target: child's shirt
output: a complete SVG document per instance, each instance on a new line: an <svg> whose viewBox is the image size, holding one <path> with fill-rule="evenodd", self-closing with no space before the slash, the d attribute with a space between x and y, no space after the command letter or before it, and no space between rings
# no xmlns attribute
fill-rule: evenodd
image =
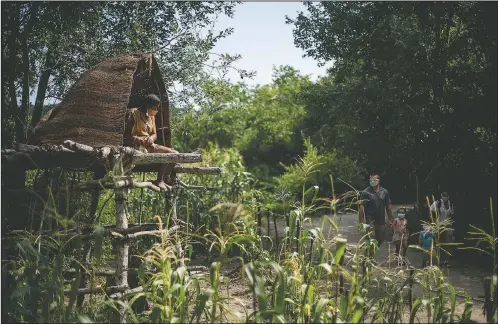
<svg viewBox="0 0 498 324"><path fill-rule="evenodd" d="M396 218L393 222L393 229L394 229L392 241L407 240L408 238L407 221L406 217L405 219Z"/></svg>
<svg viewBox="0 0 498 324"><path fill-rule="evenodd" d="M426 249L430 249L431 248L431 244L434 239L434 234L431 232L421 232L419 236L419 238L421 241L422 248Z"/></svg>

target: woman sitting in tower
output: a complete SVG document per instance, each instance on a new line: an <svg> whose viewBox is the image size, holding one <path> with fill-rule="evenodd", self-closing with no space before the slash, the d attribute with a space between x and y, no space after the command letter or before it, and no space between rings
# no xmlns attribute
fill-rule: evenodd
<svg viewBox="0 0 498 324"><path fill-rule="evenodd" d="M157 114L160 101L159 97L153 93L139 99L139 108L132 108L127 115L124 145L133 147L138 150L145 153L178 153L177 151L171 148L153 143L157 140L155 120L155 115ZM163 191L170 190L172 187L164 182L164 177L166 173L171 173L175 164L169 163L167 164L161 164L155 184Z"/></svg>

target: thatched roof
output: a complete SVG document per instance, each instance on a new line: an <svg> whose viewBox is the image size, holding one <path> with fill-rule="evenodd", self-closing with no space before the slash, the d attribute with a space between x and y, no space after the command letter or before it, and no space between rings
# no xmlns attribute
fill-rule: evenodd
<svg viewBox="0 0 498 324"><path fill-rule="evenodd" d="M170 122L169 117L169 104L164 83L156 61L152 54L144 53L137 53L108 59L92 68L82 75L79 80L75 82L62 101L44 120L38 124L30 143L35 145L48 144L61 145L66 139L94 147L113 146L123 146L123 136L125 125L125 110L131 106L129 97L138 92L157 94L164 101L156 118L157 129L164 127L165 145L171 146Z"/></svg>

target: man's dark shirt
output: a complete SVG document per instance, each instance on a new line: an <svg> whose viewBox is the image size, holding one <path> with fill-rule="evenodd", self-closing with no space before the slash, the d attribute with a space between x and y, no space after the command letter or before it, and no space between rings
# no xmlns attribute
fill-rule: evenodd
<svg viewBox="0 0 498 324"><path fill-rule="evenodd" d="M382 187L379 187L379 191L375 192L373 188L369 186L361 193L360 199L364 200L364 204L365 218L367 223L374 221L376 225L381 225L385 224L385 218L386 206L390 205L391 203L390 197L388 191Z"/></svg>

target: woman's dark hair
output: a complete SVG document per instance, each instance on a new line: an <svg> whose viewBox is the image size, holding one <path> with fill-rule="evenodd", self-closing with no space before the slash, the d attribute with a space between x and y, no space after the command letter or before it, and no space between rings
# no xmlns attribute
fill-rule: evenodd
<svg viewBox="0 0 498 324"><path fill-rule="evenodd" d="M148 95L141 97L139 103L139 110L145 113L147 112L147 109L153 106L158 106L160 103L161 102L159 97L157 95L153 94L148 94Z"/></svg>

